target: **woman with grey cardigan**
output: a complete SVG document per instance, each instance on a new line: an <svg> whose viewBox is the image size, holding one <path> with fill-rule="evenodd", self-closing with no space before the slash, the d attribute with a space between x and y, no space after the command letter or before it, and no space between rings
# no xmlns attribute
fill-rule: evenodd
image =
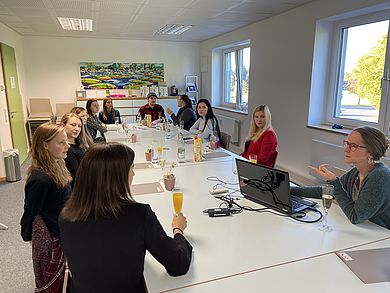
<svg viewBox="0 0 390 293"><path fill-rule="evenodd" d="M317 168L313 167L309 167L330 184L334 186L334 196L345 214L353 224L358 224L368 220L390 230L390 169L379 160L384 156L389 146L389 141L383 133L374 127L366 126L355 128L344 142L344 153L345 157L344 162L347 164L352 164L354 167L343 175L339 177L327 169L328 164L322 164ZM321 187L317 186L311 187L291 187L291 193L298 196L321 198Z"/></svg>

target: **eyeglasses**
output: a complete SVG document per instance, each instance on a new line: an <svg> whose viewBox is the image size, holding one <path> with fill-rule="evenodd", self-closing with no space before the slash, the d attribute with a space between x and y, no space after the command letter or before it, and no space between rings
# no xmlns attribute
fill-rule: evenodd
<svg viewBox="0 0 390 293"><path fill-rule="evenodd" d="M357 150L359 148L367 148L367 147L355 144L356 143L351 143L346 140L344 140L343 143L344 148L347 147L353 152Z"/></svg>

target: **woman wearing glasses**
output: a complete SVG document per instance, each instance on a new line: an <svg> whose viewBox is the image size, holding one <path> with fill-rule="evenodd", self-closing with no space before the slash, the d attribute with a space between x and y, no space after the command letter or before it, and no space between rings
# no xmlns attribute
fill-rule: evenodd
<svg viewBox="0 0 390 293"><path fill-rule="evenodd" d="M365 126L354 129L344 142L344 162L347 164L352 164L354 167L339 178L327 168L328 164L322 164L318 168L308 167L316 172L322 179L327 181L334 186L334 196L337 200L342 210L353 224L358 224L368 220L386 228L390 229L390 169L379 160L384 156L389 146L389 141L383 133L374 127ZM300 196L321 198L321 187L291 187L291 193Z"/></svg>

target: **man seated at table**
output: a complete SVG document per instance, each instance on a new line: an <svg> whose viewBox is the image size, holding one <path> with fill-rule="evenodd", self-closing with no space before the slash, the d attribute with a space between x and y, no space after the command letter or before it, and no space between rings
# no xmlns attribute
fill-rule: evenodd
<svg viewBox="0 0 390 293"><path fill-rule="evenodd" d="M139 110L139 114L141 115L141 119L145 119L145 114L150 114L151 116L152 123L155 124L162 118L165 117L164 110L162 106L156 103L157 96L154 92L150 92L147 96L148 100L147 104L142 106Z"/></svg>

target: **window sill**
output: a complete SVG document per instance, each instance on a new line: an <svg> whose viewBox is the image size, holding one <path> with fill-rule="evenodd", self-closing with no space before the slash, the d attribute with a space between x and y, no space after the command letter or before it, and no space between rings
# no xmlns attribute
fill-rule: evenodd
<svg viewBox="0 0 390 293"><path fill-rule="evenodd" d="M236 109L230 108L220 106L216 106L212 108L217 109L230 112L236 113L244 115L248 115L248 112L246 111L244 111Z"/></svg>
<svg viewBox="0 0 390 293"><path fill-rule="evenodd" d="M348 128L338 129L333 129L331 125L323 124L320 124L316 125L307 125L307 128L310 128L324 131L334 133L348 135L352 132L352 129Z"/></svg>

